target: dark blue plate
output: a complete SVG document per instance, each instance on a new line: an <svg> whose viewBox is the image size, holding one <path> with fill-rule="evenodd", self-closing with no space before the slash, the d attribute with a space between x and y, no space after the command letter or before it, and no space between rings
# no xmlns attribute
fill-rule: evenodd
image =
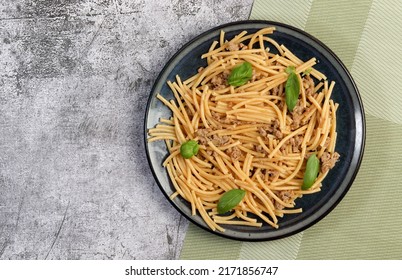
<svg viewBox="0 0 402 280"><path fill-rule="evenodd" d="M277 239L297 233L311 226L327 215L338 204L348 191L358 171L363 155L365 140L365 121L362 103L358 90L349 72L337 56L321 42L312 36L301 30L281 23L265 21L242 21L227 24L214 28L198 36L182 47L171 59L162 70L153 87L147 105L145 120L144 135L147 157L155 179L163 193L176 209L190 221L204 229L221 236L238 240L251 241L260 241ZM199 215L191 217L191 205L185 201L177 198L172 201L168 197L175 191L162 164L163 160L167 155L167 150L163 141L147 143L147 129L155 126L158 122L160 117L168 118L171 114L170 110L154 97L159 93L167 99L174 98L165 81L175 81L175 75L179 75L184 80L195 74L200 66L205 66L206 62L200 56L207 51L214 40L219 40L220 30L224 30L228 39L244 30L253 33L266 26L276 26L276 31L270 36L279 43L283 44L302 60L307 60L313 57L317 58L318 64L314 67L325 74L329 80L337 82L332 95L333 100L340 105L337 114L337 136L336 150L340 155L340 160L327 176L323 182L322 190L316 194L306 195L296 200L296 207L303 207L303 212L299 214L289 214L279 219L279 229L274 229L268 225L257 228L242 226L230 226L224 225L226 232L212 232Z"/></svg>

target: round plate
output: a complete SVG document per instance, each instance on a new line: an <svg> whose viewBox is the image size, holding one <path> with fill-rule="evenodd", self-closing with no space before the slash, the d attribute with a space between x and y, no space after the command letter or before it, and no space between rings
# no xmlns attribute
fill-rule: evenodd
<svg viewBox="0 0 402 280"><path fill-rule="evenodd" d="M218 26L196 37L180 49L170 60L162 70L153 87L147 104L144 129L145 146L148 160L155 179L165 196L176 209L190 221L206 230L227 238L246 241L261 241L277 239L297 233L313 225L329 213L340 201L348 191L359 169L363 154L365 139L365 123L363 107L357 88L351 76L339 58L327 47L321 42L312 36L301 30L281 23L266 21L241 21ZM283 44L301 59L305 61L313 57L317 57L318 63L314 67L325 74L329 80L336 82L335 88L332 94L332 99L340 105L337 112L337 136L336 150L340 155L340 160L327 176L323 182L322 190L317 193L304 196L296 200L296 208L301 207L304 211L299 214L288 214L278 220L279 229L274 229L265 223L261 228L257 228L242 226L225 226L225 232L211 231L199 215L191 216L191 205L181 198L169 199L174 190L167 173L162 163L168 152L163 141L147 143L147 129L155 126L161 117L167 118L171 116L171 111L156 98L156 94L159 93L169 100L174 98L166 82L175 80L175 75L179 75L184 80L197 73L198 68L206 65L206 61L201 59L201 55L207 51L214 40L219 41L219 34L221 30L225 30L225 38L230 38L244 30L253 33L266 26L274 26L277 30L270 36L280 44Z"/></svg>

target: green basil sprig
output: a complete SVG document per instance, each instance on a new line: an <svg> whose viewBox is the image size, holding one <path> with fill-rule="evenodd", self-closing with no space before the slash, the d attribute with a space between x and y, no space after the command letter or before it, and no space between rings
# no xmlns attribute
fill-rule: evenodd
<svg viewBox="0 0 402 280"><path fill-rule="evenodd" d="M252 77L252 66L249 62L245 62L233 68L228 78L228 84L236 87L239 86L246 84Z"/></svg>
<svg viewBox="0 0 402 280"><path fill-rule="evenodd" d="M188 141L183 143L180 148L180 154L181 154L183 158L188 159L197 154L199 149L199 147L198 143L194 140L190 140Z"/></svg>
<svg viewBox="0 0 402 280"><path fill-rule="evenodd" d="M237 189L233 189L223 194L218 203L217 209L219 214L223 214L231 210L239 204L244 197L246 193L246 191L245 190Z"/></svg>
<svg viewBox="0 0 402 280"><path fill-rule="evenodd" d="M285 93L286 103L289 110L289 111L293 111L293 110L297 103L299 95L300 89L300 85L298 77L296 73L295 72L295 67L293 66L288 66L285 71L289 74L286 82L285 89Z"/></svg>
<svg viewBox="0 0 402 280"><path fill-rule="evenodd" d="M317 158L315 154L310 155L310 156L307 161L306 169L303 180L302 189L302 190L306 190L310 188L312 186L316 179L318 175L320 167L320 163L318 158Z"/></svg>

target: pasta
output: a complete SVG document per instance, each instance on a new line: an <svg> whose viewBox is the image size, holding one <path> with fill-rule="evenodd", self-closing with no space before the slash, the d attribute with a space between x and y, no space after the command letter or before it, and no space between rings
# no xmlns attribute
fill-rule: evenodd
<svg viewBox="0 0 402 280"><path fill-rule="evenodd" d="M174 100L168 100L158 93L157 98L173 112L169 119L160 119L160 123L148 130L149 142L164 140L166 144L169 154L163 163L175 189L170 199L182 198L190 203L193 215L199 214L212 230L224 231L224 225L236 225L260 227L265 223L278 229L278 217L302 212L301 208L295 208L295 200L303 196L320 191L325 177L340 157L335 151L336 137L336 112L339 105L330 98L336 83L328 81L324 74L313 68L317 62L315 57L303 62L288 49L268 36L276 30L272 27L268 27L251 34L243 31L229 41L225 40L225 34L222 30L218 41L213 42L208 52L201 56L208 62L206 67L198 69L198 73L183 81L178 75L175 82L167 82L174 96ZM217 209L219 201L223 194L234 189L245 190L245 197L227 214L219 214ZM293 67L300 88L296 105L291 111L288 107L285 96L287 84L289 67ZM306 169L306 159L314 153L320 161L319 174L310 188L302 189L303 179ZM235 86L228 83L231 72L246 62L252 66L252 76L245 84ZM196 155L185 158L181 153L181 144L193 139L200 145Z"/></svg>

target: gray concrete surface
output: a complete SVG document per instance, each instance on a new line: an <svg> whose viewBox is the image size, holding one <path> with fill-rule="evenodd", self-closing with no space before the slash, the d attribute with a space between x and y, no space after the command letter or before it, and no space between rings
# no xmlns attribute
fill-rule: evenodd
<svg viewBox="0 0 402 280"><path fill-rule="evenodd" d="M180 46L196 35L216 25L232 21L247 19L251 9L252 0L157 1L127 0L56 1L52 0L2 0L0 4L0 259L174 259L179 257L188 222L178 214L165 199L153 179L145 157L142 132L145 107L150 89L161 68Z"/></svg>

